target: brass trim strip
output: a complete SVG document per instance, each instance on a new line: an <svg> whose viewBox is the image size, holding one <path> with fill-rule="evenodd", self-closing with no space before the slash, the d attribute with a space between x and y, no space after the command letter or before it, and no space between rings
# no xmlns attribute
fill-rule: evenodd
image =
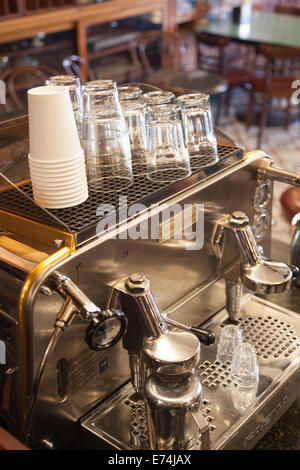
<svg viewBox="0 0 300 470"><path fill-rule="evenodd" d="M17 346L17 359L19 370L19 415L21 422L22 430L24 426L26 417L27 387L28 385L27 380L27 352L26 345L27 347L26 336L26 305L29 293L34 283L42 272L47 268L70 254L72 250L68 247L64 247L35 266L26 278L21 291L18 303L18 313Z"/></svg>
<svg viewBox="0 0 300 470"><path fill-rule="evenodd" d="M14 233L44 244L53 247L54 240L62 240L65 246L69 247L71 251L74 250L76 246L75 242L75 238L73 234L40 223L5 211L0 210L0 228Z"/></svg>

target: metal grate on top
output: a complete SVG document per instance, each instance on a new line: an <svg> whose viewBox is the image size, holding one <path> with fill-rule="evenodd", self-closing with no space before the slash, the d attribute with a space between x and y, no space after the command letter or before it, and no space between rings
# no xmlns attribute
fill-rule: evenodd
<svg viewBox="0 0 300 470"><path fill-rule="evenodd" d="M193 184L201 181L235 164L243 159L243 149L229 146L218 146L219 161L213 164L210 155L201 155L196 164L191 158L191 165L192 175L182 180L171 183L152 182L144 175L135 175L132 186L121 192L117 186L109 192L89 192L89 197L84 203L70 208L60 209L43 209L34 203L32 190L31 181L24 182L19 188L13 185L0 193L0 209L4 210L41 223L48 226L55 227L74 234L77 245L82 243L96 236L96 228L101 217L96 213L100 205L108 204L121 209L119 195L128 197L126 203L128 207L133 204L139 202L148 205L159 202L169 196L183 190Z"/></svg>

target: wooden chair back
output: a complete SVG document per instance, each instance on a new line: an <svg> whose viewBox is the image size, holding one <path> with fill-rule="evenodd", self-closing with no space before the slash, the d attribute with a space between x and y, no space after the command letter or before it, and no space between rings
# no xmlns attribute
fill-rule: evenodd
<svg viewBox="0 0 300 470"><path fill-rule="evenodd" d="M290 74L296 70L300 71L300 48L284 47L265 45L260 45L258 53L265 58L265 76L270 78L275 75L283 75L285 76Z"/></svg>
<svg viewBox="0 0 300 470"><path fill-rule="evenodd" d="M9 112L14 109L19 110L26 108L27 104L27 90L36 86L43 86L49 76L58 75L58 72L53 68L43 65L33 66L30 65L15 67L5 70L0 76L0 80L4 81L6 88L6 103L3 105L5 110Z"/></svg>
<svg viewBox="0 0 300 470"><path fill-rule="evenodd" d="M86 76L88 81L96 79L95 75L88 62L88 61L79 56L75 55L71 55L64 59L62 64L65 71L67 75L75 75L80 78L81 84L86 81L82 78Z"/></svg>
<svg viewBox="0 0 300 470"><path fill-rule="evenodd" d="M198 45L198 65L200 69L205 70L209 72L224 75L226 67L225 56L226 56L225 51L226 47L229 45L230 41L228 38L222 37L217 37L202 33L195 32Z"/></svg>
<svg viewBox="0 0 300 470"><path fill-rule="evenodd" d="M132 60L135 66L136 75L138 79L142 79L150 75L159 70L171 70L178 69L180 54L184 52L183 48L184 46L179 34L156 31L149 31L137 34L130 46ZM159 54L156 53L159 49Z"/></svg>

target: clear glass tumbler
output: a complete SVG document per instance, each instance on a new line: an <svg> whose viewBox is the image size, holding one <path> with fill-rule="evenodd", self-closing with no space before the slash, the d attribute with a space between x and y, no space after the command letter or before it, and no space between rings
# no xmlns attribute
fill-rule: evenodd
<svg viewBox="0 0 300 470"><path fill-rule="evenodd" d="M84 87L84 114L86 135L85 144L86 157L87 161L89 187L91 191L104 192L121 191L126 189L132 184L133 180L130 143L129 137L121 107L115 82L107 80L90 82Z"/></svg>
<svg viewBox="0 0 300 470"><path fill-rule="evenodd" d="M123 85L118 87L119 97L120 97L120 101L123 102L142 99L143 92L139 87Z"/></svg>
<svg viewBox="0 0 300 470"><path fill-rule="evenodd" d="M146 109L145 105L142 101L133 99L126 101L121 101L122 108L129 136L131 149L132 161L132 166L134 175L139 175L144 174L148 171L146 166L148 157L147 140L146 113Z"/></svg>
<svg viewBox="0 0 300 470"><path fill-rule="evenodd" d="M153 106L166 104L170 104L174 101L175 97L175 95L170 91L158 90L156 91L152 91L144 94L143 97L144 100L147 105Z"/></svg>
<svg viewBox="0 0 300 470"><path fill-rule="evenodd" d="M83 116L82 93L81 86L79 77L74 76L62 75L60 76L53 76L46 80L46 85L51 86L63 86L68 88L75 118L82 147L84 140L83 129Z"/></svg>
<svg viewBox="0 0 300 470"><path fill-rule="evenodd" d="M239 345L243 343L243 339L242 332L236 325L227 325L222 328L217 348L217 360L220 362L225 363L232 360L233 354L235 350Z"/></svg>
<svg viewBox="0 0 300 470"><path fill-rule="evenodd" d="M151 181L168 183L185 178L191 174L189 155L186 147L184 141L183 131L181 122L178 118L179 107L175 105L161 105L155 107L155 113L153 110L151 122L148 123L148 141L149 157L147 163L147 173L148 177Z"/></svg>
<svg viewBox="0 0 300 470"><path fill-rule="evenodd" d="M183 95L177 98L177 102L181 108L181 113L185 136L185 140L191 159L191 166L195 168L202 168L213 164L218 161L217 142L214 130L212 117L209 98L210 95L198 93L196 94L191 94Z"/></svg>
<svg viewBox="0 0 300 470"><path fill-rule="evenodd" d="M236 348L233 355L231 370L231 378L232 382L231 387L231 393L234 406L237 410L243 412L253 404L256 398L259 381L259 368L257 360L255 347L248 343L243 343Z"/></svg>

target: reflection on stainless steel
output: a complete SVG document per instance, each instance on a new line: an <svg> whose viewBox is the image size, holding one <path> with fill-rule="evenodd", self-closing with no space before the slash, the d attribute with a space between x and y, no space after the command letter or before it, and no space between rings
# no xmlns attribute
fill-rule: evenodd
<svg viewBox="0 0 300 470"><path fill-rule="evenodd" d="M295 266L297 266L300 270L300 212L293 217L292 224L296 227L292 242L291 251L291 263ZM298 275L295 281L295 284L300 287L300 275Z"/></svg>
<svg viewBox="0 0 300 470"><path fill-rule="evenodd" d="M275 167L272 160L265 158L261 163L259 167L258 173L258 177L262 179L267 179L276 181L300 187L300 175L294 172L287 171L280 168Z"/></svg>
<svg viewBox="0 0 300 470"><path fill-rule="evenodd" d="M242 229L228 228L225 223L236 210L246 213L252 226L256 215L263 209L272 217L272 180L268 167L263 174L265 153L258 151L244 155L243 150L219 145L219 162L212 166L193 170L191 177L170 185L154 184L139 176L126 194L128 205L142 201L146 209L133 217L127 217L109 231L97 231L100 202L119 206L118 194L92 196L87 202L72 210L44 211L33 205L30 181L15 187L8 174L0 174L6 188L0 195L1 218L0 303L1 341L5 341L7 363L0 371L0 414L19 435L24 431L24 417L31 415L27 400L40 373L39 366L48 357L36 398L30 431L30 445L34 448L63 448L71 443L79 448L103 448L104 443L120 449L173 448L251 449L294 400L299 386L300 364L300 328L298 315L241 292L239 280L259 292L259 285L266 292L285 289L291 282L291 268L267 260L271 251L271 226L266 226L259 241L264 254L259 250L247 222ZM216 361L216 350L221 328L233 319L243 330L244 338L256 347L261 372L256 402L242 415L233 407L230 390L230 366ZM175 203L181 206L203 204L204 229L202 249L193 250L193 241L171 237L163 243L158 236L146 239L128 237L128 229L137 229L143 222L151 232L150 208L160 216L166 204L170 207ZM58 311L64 312L57 320L64 332L49 356L47 350ZM62 306L69 296L80 314L70 316ZM125 331L127 325L126 333L117 344L110 341ZM237 237L246 256L241 262ZM159 409L158 396L163 396L163 406ZM195 328L200 332L201 352ZM10 400L6 399L5 390L10 390ZM225 281L228 295L226 311ZM173 396L175 408L171 414ZM143 273L139 277L130 273Z"/></svg>
<svg viewBox="0 0 300 470"><path fill-rule="evenodd" d="M243 259L241 265L241 278L245 287L255 293L264 294L270 294L283 292L290 288L293 278L293 271L289 266L284 263L263 258L259 251L253 234L250 225L249 219L244 212L234 212L228 222L227 227L234 231L238 241Z"/></svg>
<svg viewBox="0 0 300 470"><path fill-rule="evenodd" d="M202 395L201 410L209 425L211 446L212 450L235 450L251 449L273 425L297 397L300 375L300 362L299 358L300 344L300 324L299 315L254 296L248 294L243 296L241 303L240 315L236 322L243 332L244 339L256 347L260 370L259 388L255 402L249 409L242 413L235 409L232 401L231 390L230 364L222 364L216 360L217 344L221 329L228 322L228 314L224 309L204 323L204 327L212 329L217 337L217 342L210 348L202 348L201 359L196 375L202 381ZM121 390L118 395L109 399L83 419L81 423L84 430L88 435L92 432L101 438L109 441L117 448L130 448L129 434L124 432L129 422L129 412L131 404L132 388L130 383ZM125 427L121 428L117 424L116 416L121 416ZM182 315L186 316L190 315L190 306L186 305ZM193 449L199 449L199 442L195 442Z"/></svg>

